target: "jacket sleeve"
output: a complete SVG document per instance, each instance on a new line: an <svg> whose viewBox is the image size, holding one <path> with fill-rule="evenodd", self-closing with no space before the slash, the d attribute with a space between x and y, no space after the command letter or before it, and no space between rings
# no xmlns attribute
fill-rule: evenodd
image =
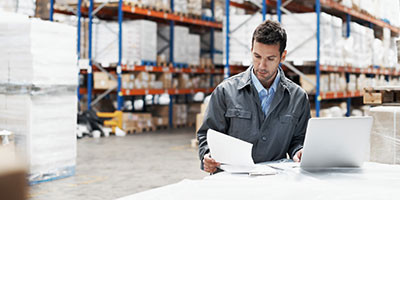
<svg viewBox="0 0 400 300"><path fill-rule="evenodd" d="M225 119L226 106L225 91L221 83L213 92L210 99L207 109L206 109L202 125L197 132L197 138L199 146L199 156L201 163L201 169L204 169L203 164L203 159L206 154L210 152L207 142L207 133L208 129L213 129L222 133L226 133L229 125L226 117Z"/></svg>
<svg viewBox="0 0 400 300"><path fill-rule="evenodd" d="M303 95L301 97L301 107L299 108L300 116L296 125L294 133L290 144L288 153L292 159L296 152L303 148L304 141L307 127L308 121L311 117L310 103L306 92L302 90Z"/></svg>

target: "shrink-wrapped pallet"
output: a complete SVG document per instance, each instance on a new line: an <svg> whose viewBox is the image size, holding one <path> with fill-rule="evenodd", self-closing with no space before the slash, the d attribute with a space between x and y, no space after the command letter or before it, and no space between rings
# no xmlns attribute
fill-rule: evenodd
<svg viewBox="0 0 400 300"><path fill-rule="evenodd" d="M371 145L370 160L374 162L393 164L400 164L400 107L396 106L379 106L371 108L369 113L374 119L371 135Z"/></svg>
<svg viewBox="0 0 400 300"><path fill-rule="evenodd" d="M46 85L76 85L78 81L77 57L76 52L76 29L68 25L46 21L12 13L0 13L0 84L23 84Z"/></svg>
<svg viewBox="0 0 400 300"><path fill-rule="evenodd" d="M0 128L4 128L13 132L15 136L15 143L17 152L26 157L29 168L29 182L33 183L55 179L73 175L75 171L76 159L76 139L77 105L76 88L68 87L51 87L39 90L20 86L9 86L0 90Z"/></svg>

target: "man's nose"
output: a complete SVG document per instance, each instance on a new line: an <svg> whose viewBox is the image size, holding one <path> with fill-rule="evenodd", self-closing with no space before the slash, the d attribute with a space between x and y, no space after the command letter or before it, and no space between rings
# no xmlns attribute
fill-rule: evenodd
<svg viewBox="0 0 400 300"><path fill-rule="evenodd" d="M262 59L260 62L260 67L265 68L267 67L267 60L266 59Z"/></svg>

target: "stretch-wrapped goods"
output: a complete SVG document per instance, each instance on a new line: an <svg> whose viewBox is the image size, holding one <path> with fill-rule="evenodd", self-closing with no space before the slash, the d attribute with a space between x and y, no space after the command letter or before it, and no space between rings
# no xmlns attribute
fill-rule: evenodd
<svg viewBox="0 0 400 300"><path fill-rule="evenodd" d="M15 137L16 150L21 154L26 157L29 167L29 179L30 183L34 183L73 175L75 171L76 159L76 127L77 105L76 88L66 87L61 87L36 90L26 87L15 87L9 86L5 89L0 90L0 127L12 131Z"/></svg>
<svg viewBox="0 0 400 300"><path fill-rule="evenodd" d="M184 26L180 26L176 25L174 28L173 48L174 60L175 63L187 64L191 64L189 54L188 56L189 42L189 28ZM159 53L165 53L167 60L169 60L170 54L169 44L170 36L170 26L159 26L157 30L158 31L157 38L157 48ZM200 48L200 45L197 46Z"/></svg>
<svg viewBox="0 0 400 300"><path fill-rule="evenodd" d="M127 64L138 64L143 61L150 61L155 62L157 55L156 48L157 50L157 23L149 20L135 20L131 21L124 21L122 27L122 63ZM118 38L119 27L118 22L112 21L101 21L94 24L94 60L104 65L116 64L118 61L118 51L119 47Z"/></svg>
<svg viewBox="0 0 400 300"><path fill-rule="evenodd" d="M76 49L76 29L68 25L32 18L22 15L11 13L0 13L0 84L23 84L46 85L76 85L78 80L78 75Z"/></svg>

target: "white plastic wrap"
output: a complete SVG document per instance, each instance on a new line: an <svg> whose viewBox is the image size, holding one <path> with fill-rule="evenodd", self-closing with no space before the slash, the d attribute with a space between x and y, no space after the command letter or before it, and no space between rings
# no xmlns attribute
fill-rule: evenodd
<svg viewBox="0 0 400 300"><path fill-rule="evenodd" d="M180 26L176 25L178 26L174 26L174 41L173 45L174 49L174 62L177 63L186 64L191 63L190 58L188 54L189 46L189 28L184 26ZM166 56L169 61L169 48L170 30L170 26L158 26L157 45L158 52L162 51Z"/></svg>
<svg viewBox="0 0 400 300"><path fill-rule="evenodd" d="M193 34L189 34L188 36L189 38L189 42L188 47L189 45L188 52L188 57L191 65L199 66L200 64L200 35Z"/></svg>
<svg viewBox="0 0 400 300"><path fill-rule="evenodd" d="M73 175L75 170L76 160L76 126L77 106L76 89L69 87L52 87L35 91L30 88L24 87L12 87L8 86L6 90L0 91L0 127L14 132L15 136L15 142L17 151L27 158L29 169L29 181L32 183Z"/></svg>
<svg viewBox="0 0 400 300"><path fill-rule="evenodd" d="M361 169L338 169L329 171L313 172L307 172L298 168L281 171L276 175L260 176L253 176L222 173L211 176L207 176L202 180L192 180L186 179L178 183L127 196L121 199L127 200L152 199L160 199L164 200L179 199L183 200L192 199L262 199L266 200L271 199L378 199L400 199L400 188L398 183L400 179L400 166L374 163L365 163Z"/></svg>
<svg viewBox="0 0 400 300"><path fill-rule="evenodd" d="M76 49L76 29L68 25L31 18L21 15L10 13L0 13L0 84L68 85L76 85L78 81L78 75Z"/></svg>
<svg viewBox="0 0 400 300"><path fill-rule="evenodd" d="M253 33L257 26L262 23L262 15L259 13L252 15L231 15L230 18L230 43L229 64L235 64L244 65L246 66L251 64L251 42ZM226 23L226 19L224 19L224 35L225 37ZM224 47L225 48L226 39L223 39ZM271 15L267 15L267 19L271 19ZM225 64L226 59L224 56L223 60Z"/></svg>
<svg viewBox="0 0 400 300"><path fill-rule="evenodd" d="M149 20L136 20L132 21L123 21L122 37L123 41L122 46L122 63L129 64L139 64L142 60L155 62L157 55L156 48L157 50L157 23ZM118 22L112 21L100 21L94 25L94 60L106 66L112 64L116 64L118 61L118 37L119 27Z"/></svg>
<svg viewBox="0 0 400 300"><path fill-rule="evenodd" d="M34 16L35 12L36 5L36 1L34 0L1 0L0 3L0 12L3 11L17 13L26 15L30 16Z"/></svg>
<svg viewBox="0 0 400 300"><path fill-rule="evenodd" d="M400 107L394 106L378 106L370 109L369 113L374 119L371 135L371 155L370 160L376 162L391 164L400 164Z"/></svg>

